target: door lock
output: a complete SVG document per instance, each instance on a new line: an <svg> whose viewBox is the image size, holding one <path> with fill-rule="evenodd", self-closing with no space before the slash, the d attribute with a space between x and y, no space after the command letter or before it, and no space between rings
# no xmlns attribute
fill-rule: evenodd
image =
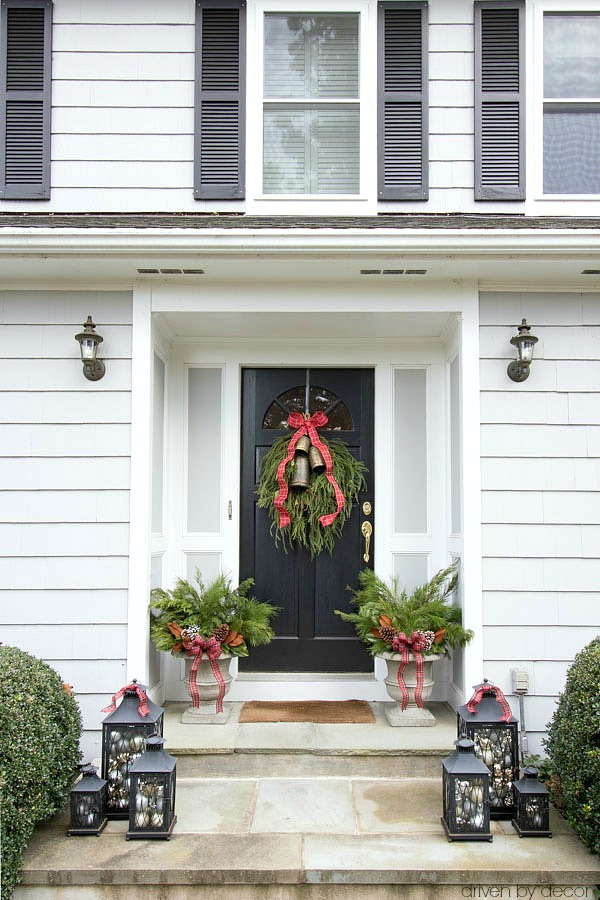
<svg viewBox="0 0 600 900"><path fill-rule="evenodd" d="M373 530L371 522L365 520L362 524L361 528L361 532L364 537L365 541L363 559L364 563L368 563L370 559L370 545L371 537Z"/></svg>

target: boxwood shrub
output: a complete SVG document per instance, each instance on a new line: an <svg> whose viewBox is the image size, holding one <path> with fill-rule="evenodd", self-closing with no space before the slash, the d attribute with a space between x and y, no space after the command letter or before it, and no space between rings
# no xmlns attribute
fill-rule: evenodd
<svg viewBox="0 0 600 900"><path fill-rule="evenodd" d="M79 742L81 731L81 716L75 697L65 688L58 674L44 662L15 647L0 646L0 800L1 828L1 899L9 900L18 881L22 856L36 824L63 808L66 803L80 757Z"/></svg>
<svg viewBox="0 0 600 900"><path fill-rule="evenodd" d="M568 672L564 692L560 695L554 715L548 726L548 734L544 744L549 756L552 770L559 783L561 811L575 831L593 852L600 855L600 635L584 648L576 657Z"/></svg>

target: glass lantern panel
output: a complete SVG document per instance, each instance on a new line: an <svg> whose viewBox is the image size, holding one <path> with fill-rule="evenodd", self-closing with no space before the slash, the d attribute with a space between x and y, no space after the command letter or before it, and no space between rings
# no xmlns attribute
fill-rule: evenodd
<svg viewBox="0 0 600 900"><path fill-rule="evenodd" d="M137 780L137 786L135 800L135 828L142 830L156 829L161 830L168 828L169 824L169 805L167 788L164 777L140 775Z"/></svg>
<svg viewBox="0 0 600 900"><path fill-rule="evenodd" d="M122 728L108 730L106 737L107 749L107 763L105 776L108 781L108 807L110 811L126 814L129 806L130 777L129 772L130 767L134 760L141 756L145 749L145 740L149 733L148 729L121 727Z"/></svg>
<svg viewBox="0 0 600 900"><path fill-rule="evenodd" d="M467 779L455 779L454 784L454 799L455 821L457 831L473 832L482 831L485 826L484 784L483 779L475 776Z"/></svg>
<svg viewBox="0 0 600 900"><path fill-rule="evenodd" d="M513 806L512 782L519 773L515 771L515 748L512 729L495 725L490 727L476 726L469 735L474 742L476 755L485 763L490 772L490 806L492 811Z"/></svg>
<svg viewBox="0 0 600 900"><path fill-rule="evenodd" d="M71 823L71 827L84 829L91 828L97 828L100 823L100 798L98 794L90 794L78 793L72 796Z"/></svg>

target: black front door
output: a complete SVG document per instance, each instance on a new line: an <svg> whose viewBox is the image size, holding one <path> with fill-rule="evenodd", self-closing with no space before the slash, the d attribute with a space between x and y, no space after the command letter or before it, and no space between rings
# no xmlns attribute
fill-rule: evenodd
<svg viewBox="0 0 600 900"><path fill-rule="evenodd" d="M256 596L282 608L274 624L277 637L270 645L251 649L250 656L239 663L245 671L276 671L355 672L372 670L373 663L351 626L334 613L336 609L349 610L350 587L356 587L358 571L364 566L365 542L360 529L365 520L373 524L373 410L374 372L369 369L244 369L243 374L242 409L242 458L240 578L254 577ZM281 544L275 546L268 512L256 506L256 489L262 459L277 437L293 433L285 424L290 411L305 412L307 403L310 415L320 409L327 414L329 422L320 432L324 437L344 440L352 453L366 464L368 489L355 506L332 555L325 551L313 558L302 548L284 550ZM369 550L369 566L373 558L373 535Z"/></svg>

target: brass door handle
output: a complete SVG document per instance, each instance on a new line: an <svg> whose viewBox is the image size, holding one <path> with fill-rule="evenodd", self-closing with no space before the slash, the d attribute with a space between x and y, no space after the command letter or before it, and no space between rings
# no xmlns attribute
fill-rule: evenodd
<svg viewBox="0 0 600 900"><path fill-rule="evenodd" d="M364 537L365 541L365 547L363 557L363 562L368 563L370 559L370 545L371 537L373 530L372 524L368 521L363 521L361 528L361 532Z"/></svg>

